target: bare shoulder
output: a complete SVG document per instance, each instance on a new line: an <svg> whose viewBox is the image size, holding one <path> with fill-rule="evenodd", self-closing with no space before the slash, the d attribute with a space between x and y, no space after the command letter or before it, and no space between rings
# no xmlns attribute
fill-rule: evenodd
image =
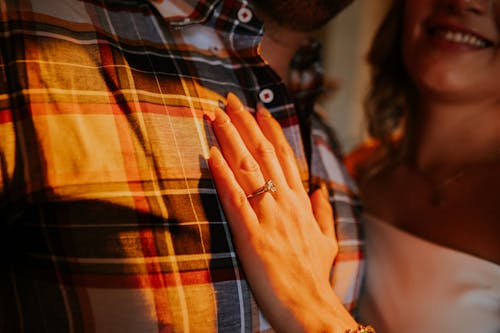
<svg viewBox="0 0 500 333"><path fill-rule="evenodd" d="M347 170L351 176L357 181L359 181L360 172L369 164L380 148L380 144L376 141L372 140L368 140L356 147L345 156L344 161Z"/></svg>
<svg viewBox="0 0 500 333"><path fill-rule="evenodd" d="M351 176L355 179L359 189L364 208L364 210L380 217L390 219L393 210L392 199L397 191L399 190L396 185L404 175L398 173L398 165L381 167L377 171L372 173L374 161L380 156L381 148L380 144L375 141L366 141L346 155L345 162L346 167Z"/></svg>

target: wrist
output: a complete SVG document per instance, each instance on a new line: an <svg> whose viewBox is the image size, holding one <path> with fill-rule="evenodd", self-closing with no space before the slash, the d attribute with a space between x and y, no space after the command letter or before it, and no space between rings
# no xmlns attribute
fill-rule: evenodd
<svg viewBox="0 0 500 333"><path fill-rule="evenodd" d="M347 330L346 333L376 333L373 327L372 326L368 326L358 325L360 326L356 329L355 330L351 329Z"/></svg>
<svg viewBox="0 0 500 333"><path fill-rule="evenodd" d="M312 299L301 301L298 311L293 311L303 318L298 318L298 321L302 323L300 332L314 332L337 333L357 333L360 326L354 319L349 312L343 305L338 297L328 284L328 288L322 291L318 291L315 295L310 295Z"/></svg>

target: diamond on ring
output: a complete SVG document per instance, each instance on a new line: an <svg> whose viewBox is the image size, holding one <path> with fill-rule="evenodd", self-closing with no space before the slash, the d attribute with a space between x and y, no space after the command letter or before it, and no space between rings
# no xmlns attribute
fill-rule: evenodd
<svg viewBox="0 0 500 333"><path fill-rule="evenodd" d="M258 196L267 192L273 193L277 191L277 189L275 185L271 179L268 179L263 186L252 193L247 195L247 198L252 198Z"/></svg>

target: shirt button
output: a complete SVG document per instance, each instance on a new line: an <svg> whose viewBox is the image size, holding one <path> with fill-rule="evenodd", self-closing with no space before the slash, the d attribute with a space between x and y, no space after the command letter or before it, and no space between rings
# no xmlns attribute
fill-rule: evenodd
<svg viewBox="0 0 500 333"><path fill-rule="evenodd" d="M218 45L215 45L210 47L210 52L211 50L212 54L218 55L220 53L221 49Z"/></svg>
<svg viewBox="0 0 500 333"><path fill-rule="evenodd" d="M263 89L259 94L259 97L262 103L271 103L274 99L274 94L272 90L265 88L267 89Z"/></svg>
<svg viewBox="0 0 500 333"><path fill-rule="evenodd" d="M252 19L253 15L252 11L248 8L247 7L243 7L241 8L240 8L237 15L239 20L244 23L248 23Z"/></svg>

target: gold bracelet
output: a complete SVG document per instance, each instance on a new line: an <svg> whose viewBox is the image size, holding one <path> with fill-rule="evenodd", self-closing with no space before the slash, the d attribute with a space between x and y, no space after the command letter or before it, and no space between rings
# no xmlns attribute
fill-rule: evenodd
<svg viewBox="0 0 500 333"><path fill-rule="evenodd" d="M354 329L349 329L345 332L348 333L376 333L375 329L371 326L366 326L360 325L357 329L353 330Z"/></svg>

